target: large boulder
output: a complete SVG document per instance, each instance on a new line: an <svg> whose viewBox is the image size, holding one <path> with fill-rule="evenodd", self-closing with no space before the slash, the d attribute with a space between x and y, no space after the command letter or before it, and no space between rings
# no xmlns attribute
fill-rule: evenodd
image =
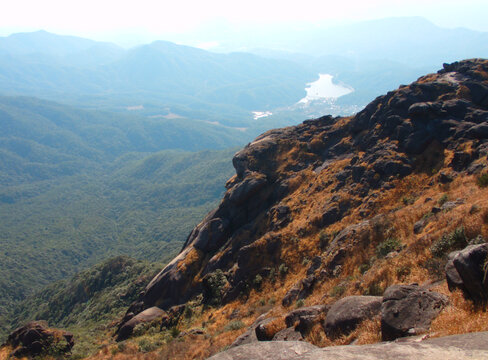
<svg viewBox="0 0 488 360"><path fill-rule="evenodd" d="M466 295L466 289L464 285L463 281L459 273L454 265L453 258L461 251L457 250L459 251L454 251L449 254L447 262L445 266L445 270L447 285L448 283L448 288L451 292L457 289L462 290Z"/></svg>
<svg viewBox="0 0 488 360"><path fill-rule="evenodd" d="M488 358L488 332L463 334L424 340L414 339L410 341L388 342L366 345L350 345L319 348L305 342L293 341L286 341L260 342L226 350L213 356L208 360L246 360L250 359L257 360L265 359L308 360L387 360L405 359L426 360L455 360L464 359L479 360Z"/></svg>
<svg viewBox="0 0 488 360"><path fill-rule="evenodd" d="M333 304L329 310L325 321L323 325L325 331L328 337L332 339L336 338L342 335L347 335L357 327L364 320L373 318L380 313L382 298L378 296L350 296L342 299Z"/></svg>
<svg viewBox="0 0 488 360"><path fill-rule="evenodd" d="M269 314L265 313L258 317L251 326L230 345L231 348L234 347L259 341L256 330L260 326L265 325L269 323L274 319L265 317Z"/></svg>
<svg viewBox="0 0 488 360"><path fill-rule="evenodd" d="M467 246L465 249L450 254L446 268L446 275L449 287L451 291L457 288L462 289L466 297L471 299L476 303L480 304L488 302L488 280L485 275L486 273L484 268L488 255L488 244L484 244Z"/></svg>
<svg viewBox="0 0 488 360"><path fill-rule="evenodd" d="M213 356L209 359L216 360L267 360L271 359L276 360L301 360L305 354L307 354L312 350L319 349L315 346L303 341L273 341L269 342L256 342L234 347Z"/></svg>
<svg viewBox="0 0 488 360"><path fill-rule="evenodd" d="M415 284L410 285L393 285L386 289L381 306L381 325L382 339L385 341L393 340L397 338L421 333L427 331L430 327L432 321L441 311L448 302L448 300L446 296L426 289Z"/></svg>
<svg viewBox="0 0 488 360"><path fill-rule="evenodd" d="M157 307L152 307L147 309L133 317L129 320L122 324L117 333L116 341L122 341L130 337L133 333L135 327L140 324L145 323L149 323L166 315L166 312L161 309Z"/></svg>
<svg viewBox="0 0 488 360"><path fill-rule="evenodd" d="M67 353L69 353L74 345L73 335L68 332L56 329L48 328L47 322L43 321L33 321L13 331L8 337L6 344L14 349L10 357L38 356L44 354L50 354L56 356L61 356Z"/></svg>

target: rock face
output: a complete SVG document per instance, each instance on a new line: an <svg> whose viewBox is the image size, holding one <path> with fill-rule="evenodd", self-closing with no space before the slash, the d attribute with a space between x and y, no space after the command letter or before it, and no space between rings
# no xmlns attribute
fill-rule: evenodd
<svg viewBox="0 0 488 360"><path fill-rule="evenodd" d="M128 310L124 321L153 306L166 310L186 302L199 295L204 295L204 300L214 305L229 302L244 294L252 288L254 279L278 273L279 266L287 263L282 250L289 240L279 233L301 210L288 207L284 201L296 188L305 173L320 174L332 168L335 172L322 184L312 184L310 191L326 190L330 195L317 205L321 213L308 220L315 229L330 226L353 213L364 219L336 236L330 243L324 242L323 258L316 269L290 295L284 303L289 305L312 290L319 274L324 277L339 275L344 261L361 244L367 243L378 225L373 217L375 200L373 192L380 189L391 189L396 181L416 171L430 172L445 161L445 149L452 153L448 174L453 174L482 166L488 152L488 140L486 136L488 127L487 80L488 60L474 59L446 65L436 74L431 74L376 99L355 116L348 118L335 118L327 116L295 126L266 132L235 155L233 161L237 174L226 183L227 191L218 207L212 211L190 233L179 255L154 278ZM469 151L463 145L470 142ZM219 278L218 282L206 280ZM419 224L417 231L423 231Z"/></svg>
<svg viewBox="0 0 488 360"><path fill-rule="evenodd" d="M248 328L246 332L239 336L229 347L234 347L242 345L256 342L260 341L258 338L256 330L259 326L268 324L273 319L266 318L267 314L263 314L255 320L255 322ZM261 339L264 340L271 340L269 339Z"/></svg>
<svg viewBox="0 0 488 360"><path fill-rule="evenodd" d="M336 338L342 335L347 335L356 328L358 324L367 319L371 319L375 316L379 315L382 302L382 297L376 296L350 296L342 299L333 304L328 313L324 325L324 329L328 337L332 339Z"/></svg>
<svg viewBox="0 0 488 360"><path fill-rule="evenodd" d="M46 354L50 354L54 356L61 356L71 351L71 349L74 345L73 335L71 333L55 329L48 328L47 323L43 321L34 321L36 322L31 322L15 330L10 334L5 345L11 346L14 350L11 355L14 357L35 356Z"/></svg>
<svg viewBox="0 0 488 360"><path fill-rule="evenodd" d="M380 360L403 359L428 360L457 360L462 359L479 360L488 358L488 332L479 332L418 341L389 342L370 345L353 345L318 348L310 344L292 341L286 342L277 341L250 344L233 348L212 356L209 360L283 359L292 360L342 360L346 359L357 360Z"/></svg>
<svg viewBox="0 0 488 360"><path fill-rule="evenodd" d="M488 281L484 267L488 258L488 244L481 244L479 245L471 245L462 250L454 252L450 254L446 266L446 276L449 288L452 291L457 288L461 289L467 298L472 299L475 303L482 304L486 304L488 300Z"/></svg>
<svg viewBox="0 0 488 360"><path fill-rule="evenodd" d="M441 294L429 291L417 285L394 285L386 289L381 307L381 326L382 338L384 341L393 340L400 337L419 334L428 330L432 321L440 312L448 302L447 297Z"/></svg>
<svg viewBox="0 0 488 360"><path fill-rule="evenodd" d="M138 325L142 323L147 323L155 320L164 316L167 313L157 307L152 307L147 309L133 317L132 317L127 321L123 321L121 326L117 332L117 341L122 341L128 338L132 335L134 328Z"/></svg>

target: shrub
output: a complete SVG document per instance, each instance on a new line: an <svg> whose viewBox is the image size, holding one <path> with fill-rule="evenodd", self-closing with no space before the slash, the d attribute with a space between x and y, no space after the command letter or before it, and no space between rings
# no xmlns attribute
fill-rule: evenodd
<svg viewBox="0 0 488 360"><path fill-rule="evenodd" d="M379 296L383 294L384 292L384 290L378 283L374 282L372 283L370 283L364 292L364 295L373 296Z"/></svg>
<svg viewBox="0 0 488 360"><path fill-rule="evenodd" d="M214 272L208 275L204 282L206 286L207 290L206 295L208 302L212 305L218 305L221 303L222 297L224 293L224 290L228 283L227 279L225 275L221 269L219 269Z"/></svg>
<svg viewBox="0 0 488 360"><path fill-rule="evenodd" d="M401 280L403 278L407 276L411 273L411 270L409 266L407 265L402 265L396 269L396 273L397 279Z"/></svg>
<svg viewBox="0 0 488 360"><path fill-rule="evenodd" d="M331 239L331 235L326 232L322 230L319 234L319 246L321 249L325 249L328 245Z"/></svg>
<svg viewBox="0 0 488 360"><path fill-rule="evenodd" d="M187 304L185 307L183 314L183 315L186 319L190 319L193 315L193 310L190 305Z"/></svg>
<svg viewBox="0 0 488 360"><path fill-rule="evenodd" d="M416 199L413 197L407 196L403 196L401 200L404 205L410 205L414 203Z"/></svg>
<svg viewBox="0 0 488 360"><path fill-rule="evenodd" d="M436 280L440 280L445 278L445 265L446 261L438 258L428 258L423 265L423 266L428 272L431 277Z"/></svg>
<svg viewBox="0 0 488 360"><path fill-rule="evenodd" d="M400 250L401 246L401 244L398 239L394 238L388 238L388 239L380 243L376 248L376 253L379 258L385 257L385 256L391 252L396 250Z"/></svg>
<svg viewBox="0 0 488 360"><path fill-rule="evenodd" d="M263 279L261 275L257 274L253 281L253 284L255 288L260 289L262 284Z"/></svg>
<svg viewBox="0 0 488 360"><path fill-rule="evenodd" d="M295 305L296 308L300 308L304 306L304 301L303 299L299 299L299 301L298 299Z"/></svg>
<svg viewBox="0 0 488 360"><path fill-rule="evenodd" d="M288 272L288 268L283 262L281 265L280 263L279 269L278 269L281 276L283 276Z"/></svg>
<svg viewBox="0 0 488 360"><path fill-rule="evenodd" d="M346 290L346 286L342 285L336 285L338 286L334 286L331 291L330 294L332 297L339 297L344 294L344 293Z"/></svg>
<svg viewBox="0 0 488 360"><path fill-rule="evenodd" d="M175 326L170 329L170 335L174 338L175 338L180 334L180 330Z"/></svg>
<svg viewBox="0 0 488 360"><path fill-rule="evenodd" d="M477 179L477 185L481 188L487 187L488 185L488 172L486 172L484 173L479 175Z"/></svg>
<svg viewBox="0 0 488 360"><path fill-rule="evenodd" d="M159 342L154 342L146 338L143 338L138 341L138 345L139 351L144 352L151 352L157 349L161 344L157 343Z"/></svg>
<svg viewBox="0 0 488 360"><path fill-rule="evenodd" d="M370 269L370 265L366 263L359 265L358 269L361 274L363 274Z"/></svg>
<svg viewBox="0 0 488 360"><path fill-rule="evenodd" d="M238 330L246 326L245 325L241 320L234 320L230 322L224 327L224 332Z"/></svg>
<svg viewBox="0 0 488 360"><path fill-rule="evenodd" d="M468 240L465 234L464 226L460 226L450 233L442 236L441 238L434 242L430 249L433 256L436 257L442 257L446 255L450 252L454 250L462 249L468 245Z"/></svg>
<svg viewBox="0 0 488 360"><path fill-rule="evenodd" d="M438 201L438 205L441 206L448 201L448 198L447 194L443 194L439 199Z"/></svg>

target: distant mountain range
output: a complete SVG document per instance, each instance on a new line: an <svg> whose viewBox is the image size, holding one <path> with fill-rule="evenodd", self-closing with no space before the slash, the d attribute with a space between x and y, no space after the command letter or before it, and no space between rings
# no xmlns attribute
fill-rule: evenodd
<svg viewBox="0 0 488 360"><path fill-rule="evenodd" d="M158 41L126 50L113 44L69 36L56 35L43 31L13 34L0 39L0 93L8 95L23 95L36 96L90 108L127 112L130 108L145 116L167 115L166 109L186 118L217 122L227 125L241 127L255 126L250 111L271 111L275 113L296 103L305 96L305 85L316 80L319 73L332 74L336 80L355 88L354 92L339 99L337 105L356 105L361 107L383 92L414 80L422 74L436 69L441 63L472 57L488 57L488 34L464 29L442 29L421 17L384 19L331 28L311 27L299 30L286 28L267 36L258 26L244 37L228 28L224 31L203 31L193 40L212 41L220 44L218 53L162 41ZM272 126L288 125L275 115ZM307 112L297 112L293 117L295 123L303 118Z"/></svg>

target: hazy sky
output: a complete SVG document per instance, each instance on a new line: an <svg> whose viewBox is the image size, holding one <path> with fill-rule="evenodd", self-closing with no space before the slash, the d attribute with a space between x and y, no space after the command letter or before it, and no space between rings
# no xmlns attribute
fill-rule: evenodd
<svg viewBox="0 0 488 360"><path fill-rule="evenodd" d="M244 0L240 1L224 0L141 0L128 2L119 0L19 0L11 1L5 0L0 13L0 35L7 35L13 32L43 29L52 32L109 40L115 39L117 34L140 34L148 38L165 36L169 37L173 33L187 33L214 20L225 21L239 25L294 22L325 22L331 24L396 16L422 16L443 27L465 27L477 30L488 31L488 0L337 0L331 1L325 0Z"/></svg>

